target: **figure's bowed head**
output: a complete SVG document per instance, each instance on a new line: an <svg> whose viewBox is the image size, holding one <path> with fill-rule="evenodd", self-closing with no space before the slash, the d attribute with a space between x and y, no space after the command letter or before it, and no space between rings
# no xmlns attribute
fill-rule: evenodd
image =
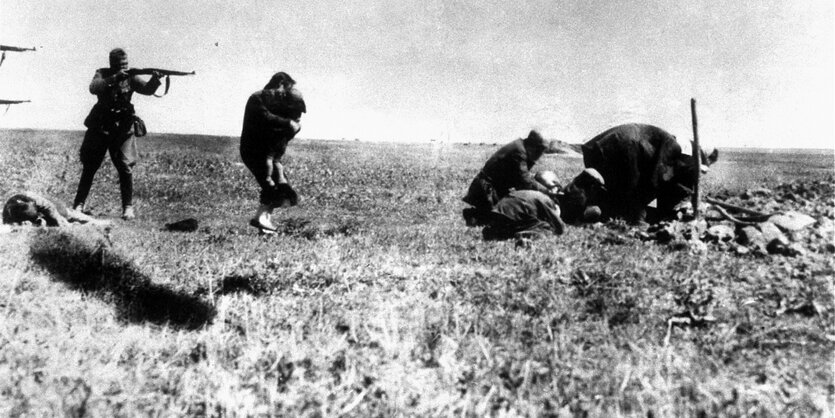
<svg viewBox="0 0 835 418"><path fill-rule="evenodd" d="M540 158L548 147L549 143L535 130L531 130L528 136L523 141L523 142L529 161L535 162Z"/></svg>

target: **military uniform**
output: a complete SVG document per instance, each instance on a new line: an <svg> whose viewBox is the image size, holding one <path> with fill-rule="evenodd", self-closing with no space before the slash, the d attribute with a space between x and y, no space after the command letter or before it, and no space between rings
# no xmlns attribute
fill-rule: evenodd
<svg viewBox="0 0 835 418"><path fill-rule="evenodd" d="M137 159L136 143L133 130L135 115L134 107L130 102L134 92L145 95L152 95L160 85L160 81L155 77L147 82L136 76L131 76L109 85L107 78L112 76L118 71L110 68L102 68L97 70L89 86L89 91L97 96L98 100L83 123L87 129L79 154L83 169L73 206L76 207L83 206L89 194L93 179L103 160L105 153L109 152L111 160L116 168L119 176L121 199L123 208L132 206L133 186L132 169Z"/></svg>

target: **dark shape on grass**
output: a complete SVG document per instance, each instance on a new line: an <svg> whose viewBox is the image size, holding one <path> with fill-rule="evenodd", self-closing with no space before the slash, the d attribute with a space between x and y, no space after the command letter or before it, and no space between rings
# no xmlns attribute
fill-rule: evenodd
<svg viewBox="0 0 835 418"><path fill-rule="evenodd" d="M152 283L151 279L139 271L133 264L107 249L105 244L94 247L67 232L43 230L37 232L30 249L31 259L49 272L53 278L67 284L70 288L91 294L114 305L120 320L135 323L150 323L192 330L210 323L216 314L214 307L194 295L177 292L166 287Z"/></svg>
<svg viewBox="0 0 835 418"><path fill-rule="evenodd" d="M217 295L223 295L240 292L247 293L257 296L267 292L268 289L265 281L255 274L245 275L231 275L224 278L215 293Z"/></svg>
<svg viewBox="0 0 835 418"><path fill-rule="evenodd" d="M657 214L661 220L674 218L674 206L691 195L701 167L694 165L694 158L684 151L674 136L656 126L641 124L627 124L611 128L589 140L581 146L585 167L597 170L603 177L607 190L599 205L605 218L624 218L632 223L647 220L646 206L657 198ZM708 156L698 148L704 169L718 159L718 150Z"/></svg>
<svg viewBox="0 0 835 418"><path fill-rule="evenodd" d="M165 228L170 231L193 232L197 230L199 226L198 220L193 218L189 218L174 222L165 224Z"/></svg>

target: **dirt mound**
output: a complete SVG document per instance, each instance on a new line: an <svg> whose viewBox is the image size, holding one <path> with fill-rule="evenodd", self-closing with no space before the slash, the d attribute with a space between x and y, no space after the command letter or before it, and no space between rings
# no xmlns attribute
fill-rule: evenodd
<svg viewBox="0 0 835 418"><path fill-rule="evenodd" d="M639 238L683 248L715 249L732 251L738 254L801 256L808 254L832 255L835 251L835 208L832 203L835 198L834 178L806 182L797 181L778 185L772 189L764 188L749 189L737 194L723 191L712 197L706 197L701 209L702 219L694 220L692 206L688 203L681 204L678 209L678 220L659 223L634 232Z"/></svg>
<svg viewBox="0 0 835 418"><path fill-rule="evenodd" d="M563 142L559 140L552 140L549 145L545 152L547 154L559 154L569 156L575 156L577 157L582 156L582 152L580 148L580 144L571 144Z"/></svg>

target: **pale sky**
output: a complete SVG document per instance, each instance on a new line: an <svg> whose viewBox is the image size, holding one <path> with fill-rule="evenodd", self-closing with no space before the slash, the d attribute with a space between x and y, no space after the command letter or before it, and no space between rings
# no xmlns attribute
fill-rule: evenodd
<svg viewBox="0 0 835 418"><path fill-rule="evenodd" d="M698 100L700 140L722 147L784 147L833 148L833 4L832 0L739 1L481 0L412 2L375 0L306 1L181 1L0 0L0 44L39 48L37 52L9 53L0 69L0 99L31 99L33 103L12 106L0 119L0 128L83 129L82 121L96 99L87 89L96 67L106 67L109 49L122 46L128 53L131 66L196 71L196 76L172 78L170 95L160 99L136 95L133 101L150 131L239 136L245 101L278 70L293 75L305 97L309 113L302 118L301 138L403 141L506 142L535 128L550 138L579 143L613 125L629 122L653 123L680 137L691 138L690 97Z"/></svg>

